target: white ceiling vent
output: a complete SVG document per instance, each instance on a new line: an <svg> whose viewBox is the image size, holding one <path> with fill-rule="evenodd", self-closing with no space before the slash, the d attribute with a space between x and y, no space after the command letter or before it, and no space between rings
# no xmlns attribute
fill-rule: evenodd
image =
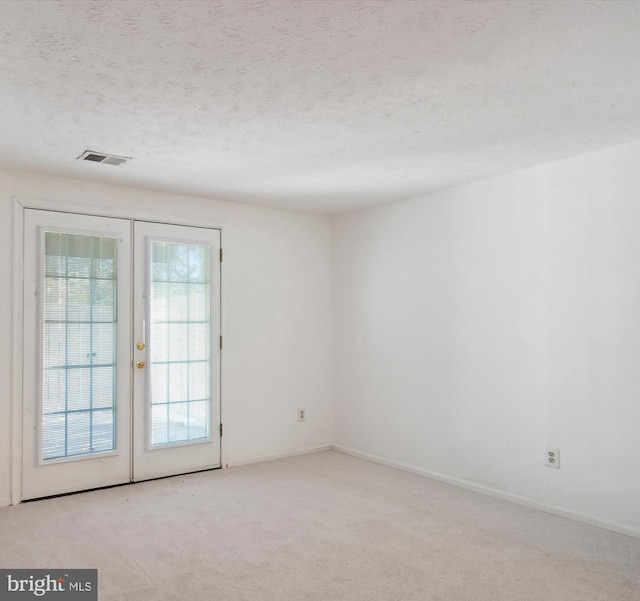
<svg viewBox="0 0 640 601"><path fill-rule="evenodd" d="M120 165L126 163L127 160L131 159L131 157L126 157L108 154L101 153L89 150L85 150L77 159L80 160L102 163L113 165Z"/></svg>

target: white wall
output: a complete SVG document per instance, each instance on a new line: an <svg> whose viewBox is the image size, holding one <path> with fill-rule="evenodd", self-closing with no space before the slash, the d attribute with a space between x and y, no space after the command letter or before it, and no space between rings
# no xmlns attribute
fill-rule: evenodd
<svg viewBox="0 0 640 601"><path fill-rule="evenodd" d="M9 284L12 270L12 196L84 204L91 210L125 209L134 216L222 225L225 260L223 267L223 418L225 429L223 461L232 463L329 444L335 444L411 469L555 508L640 536L640 233L640 142L547 165L336 218L331 233L328 219L214 201L0 170L0 277ZM11 285L0 287L0 504L8 502L10 477L11 333ZM553 471L543 465L546 445L561 448L562 469ZM333 310L333 424L331 401L331 331ZM296 422L296 408L307 408L307 422Z"/></svg>
<svg viewBox="0 0 640 601"><path fill-rule="evenodd" d="M331 443L331 247L331 232L328 218L263 209L236 204L8 171L0 171L0 276L5 284L0 289L0 462L0 504L8 504L10 496L11 385L12 263L12 227L13 197L43 199L86 206L88 211L126 210L131 216L221 226L224 252L222 272L223 300L222 330L224 335L222 412L224 425L223 462L232 464L282 453L294 452ZM304 423L297 422L298 407L306 407L307 417Z"/></svg>
<svg viewBox="0 0 640 601"><path fill-rule="evenodd" d="M635 143L434 193L420 198L341 216L334 221L333 271L334 283L334 442L342 447L418 471L546 506L640 536L640 144ZM562 468L555 470L544 467L546 445L560 448Z"/></svg>

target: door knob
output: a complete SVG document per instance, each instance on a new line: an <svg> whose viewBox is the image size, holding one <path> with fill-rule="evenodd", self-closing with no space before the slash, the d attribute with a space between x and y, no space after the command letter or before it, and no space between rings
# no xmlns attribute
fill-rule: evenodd
<svg viewBox="0 0 640 601"><path fill-rule="evenodd" d="M142 369L146 367L146 362L143 360L138 360L136 363L137 368Z"/></svg>
<svg viewBox="0 0 640 601"><path fill-rule="evenodd" d="M142 350L146 347L145 346L144 342L141 341L137 343L136 346L138 350Z"/></svg>

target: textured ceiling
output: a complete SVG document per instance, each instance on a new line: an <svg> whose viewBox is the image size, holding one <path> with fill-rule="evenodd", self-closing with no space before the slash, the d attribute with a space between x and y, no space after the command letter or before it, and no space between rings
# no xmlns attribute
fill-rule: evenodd
<svg viewBox="0 0 640 601"><path fill-rule="evenodd" d="M0 166L305 211L332 213L408 197L423 192L640 138L640 2L482 2L259 0L201 1L0 1ZM74 159L86 148L135 157L122 167L78 162Z"/></svg>

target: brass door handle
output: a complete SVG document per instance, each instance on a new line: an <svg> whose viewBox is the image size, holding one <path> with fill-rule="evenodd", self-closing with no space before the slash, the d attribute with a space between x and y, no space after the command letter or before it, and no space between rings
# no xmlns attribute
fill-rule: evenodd
<svg viewBox="0 0 640 601"><path fill-rule="evenodd" d="M142 369L146 367L147 363L143 360L138 360L136 363L136 365L138 369Z"/></svg>

